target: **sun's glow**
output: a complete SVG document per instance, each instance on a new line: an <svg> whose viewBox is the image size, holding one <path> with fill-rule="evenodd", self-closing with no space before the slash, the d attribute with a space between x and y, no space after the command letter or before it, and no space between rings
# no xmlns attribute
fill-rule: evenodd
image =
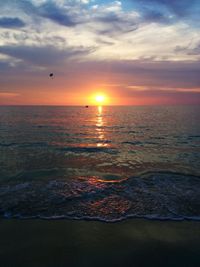
<svg viewBox="0 0 200 267"><path fill-rule="evenodd" d="M105 96L103 95L97 95L96 94L95 99L97 103L101 103L105 102Z"/></svg>
<svg viewBox="0 0 200 267"><path fill-rule="evenodd" d="M92 105L102 106L104 105L108 105L110 101L109 100L108 95L107 95L103 92L97 92L93 94L92 94L89 99L89 103Z"/></svg>

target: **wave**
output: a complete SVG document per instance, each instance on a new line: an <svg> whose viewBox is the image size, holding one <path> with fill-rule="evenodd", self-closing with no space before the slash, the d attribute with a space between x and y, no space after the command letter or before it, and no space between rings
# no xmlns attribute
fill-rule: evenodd
<svg viewBox="0 0 200 267"><path fill-rule="evenodd" d="M110 154L117 154L118 152L117 150L113 148L101 147L65 147L63 148L59 148L59 151L69 152L76 153L95 153L102 152Z"/></svg>
<svg viewBox="0 0 200 267"><path fill-rule="evenodd" d="M19 214L13 215L9 214L4 214L4 218L7 219L15 219L28 220L32 219L49 220L77 220L92 221L96 221L108 223L114 223L119 222L130 219L145 219L149 220L166 221L185 221L183 220L192 221L200 221L200 216L186 217L174 217L170 216L162 217L158 215L145 215L141 216L132 214L114 219L107 219L100 217L91 217L87 216L77 217L69 216L62 214L64 215L54 216L42 216L38 214L39 215L29 216L23 216Z"/></svg>
<svg viewBox="0 0 200 267"><path fill-rule="evenodd" d="M43 147L48 146L48 143L44 142L22 142L18 143L15 142L11 143L0 143L0 147L23 147L21 148L30 147Z"/></svg>
<svg viewBox="0 0 200 267"><path fill-rule="evenodd" d="M81 176L70 178L66 177L48 180L44 179L39 179L22 182L17 184L13 181L6 185L0 187L0 216L7 218L21 218L26 219L31 218L54 219L65 219L98 220L108 222L114 222L124 220L130 218L143 218L157 220L200 220L200 177L187 174L168 172L148 172L138 176L124 177L117 175L102 174L102 176Z"/></svg>
<svg viewBox="0 0 200 267"><path fill-rule="evenodd" d="M14 143L0 143L0 147L11 148L16 147L20 149L23 148L42 148L53 149L59 152L69 152L77 154L86 153L97 153L101 152L102 153L113 154L117 154L119 153L117 149L116 148L103 146L104 144L108 144L112 142L110 140L106 140L102 141L102 146L99 147L95 145L101 141L95 139L95 144L90 146L74 146L76 145L68 146L63 146L62 144L43 142L34 142ZM72 140L71 140L71 143L75 142ZM68 144L70 141L70 140L68 140Z"/></svg>

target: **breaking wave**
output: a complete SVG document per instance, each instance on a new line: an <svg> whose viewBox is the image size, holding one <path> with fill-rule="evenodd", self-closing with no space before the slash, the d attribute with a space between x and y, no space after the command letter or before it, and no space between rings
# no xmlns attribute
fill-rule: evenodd
<svg viewBox="0 0 200 267"><path fill-rule="evenodd" d="M12 218L29 218L60 219L64 218L71 219L77 219L98 220L110 222L118 221L130 218L143 218L165 220L181 220L185 219L196 220L200 220L200 177L196 176L170 172L148 172L135 177L122 177L118 175L107 174L100 176L92 176L90 177L82 176L74 178L59 178L46 182L39 179L19 183L0 186L0 213L1 217ZM22 177L30 175L22 173Z"/></svg>

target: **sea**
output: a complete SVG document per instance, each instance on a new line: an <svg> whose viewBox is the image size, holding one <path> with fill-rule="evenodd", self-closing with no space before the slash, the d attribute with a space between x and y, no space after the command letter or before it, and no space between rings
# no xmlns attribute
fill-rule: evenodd
<svg viewBox="0 0 200 267"><path fill-rule="evenodd" d="M200 220L200 106L94 106L90 107L22 106L0 106L0 218L26 218L59 219L98 220L108 222L114 222L124 220L128 218L142 218L164 220Z"/></svg>

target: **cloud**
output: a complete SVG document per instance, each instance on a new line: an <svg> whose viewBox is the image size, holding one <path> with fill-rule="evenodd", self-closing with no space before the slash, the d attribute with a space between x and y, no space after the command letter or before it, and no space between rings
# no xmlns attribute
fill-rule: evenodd
<svg viewBox="0 0 200 267"><path fill-rule="evenodd" d="M79 13L81 13L80 5L84 4L81 1L78 5L77 1L65 1L57 1L53 0L49 1L37 1L25 0L15 1L7 0L6 2L2 3L2 7L6 12L10 7L12 13L13 11L22 12L31 18L34 18L38 23L41 18L45 18L58 24L63 26L72 27L76 25L76 24L80 22L75 20L79 18L78 12Z"/></svg>
<svg viewBox="0 0 200 267"><path fill-rule="evenodd" d="M162 88L170 87L173 88L200 88L200 78L199 74L200 70L200 62L164 62L166 61L154 62L144 61L142 62L138 60L132 61L120 60L116 61L104 62L97 62L81 63L79 66L80 70L86 70L93 75L93 72L101 73L103 77L112 77L112 82L115 84L124 84L121 89L124 90L125 85L130 86L128 85L142 86Z"/></svg>
<svg viewBox="0 0 200 267"><path fill-rule="evenodd" d="M183 52L188 55L196 56L200 56L200 43L197 44L193 47L190 46L192 45L184 46L176 46L175 51L174 49L175 53L182 53L183 53Z"/></svg>
<svg viewBox="0 0 200 267"><path fill-rule="evenodd" d="M141 17L141 22L145 23L149 23L154 22L152 23L167 24L175 24L179 21L183 22L194 27L198 27L200 26L199 19L200 5L198 0L142 0L131 0L135 9L140 13Z"/></svg>
<svg viewBox="0 0 200 267"><path fill-rule="evenodd" d="M45 3L39 7L38 16L39 14L42 18L43 17L47 18L61 25L68 26L66 27L71 27L75 26L78 22L76 22L74 17L70 14L71 12L70 8L62 7L57 6L54 2L47 2Z"/></svg>
<svg viewBox="0 0 200 267"><path fill-rule="evenodd" d="M171 1L169 0L143 0L139 3L147 4L146 5L152 9L159 8L164 8L175 14L177 16L182 17L188 15L191 11L195 4L199 3L198 2L197 0L176 0Z"/></svg>
<svg viewBox="0 0 200 267"><path fill-rule="evenodd" d="M1 78L1 86L5 91L21 93L28 96L30 101L32 99L30 96L34 96L36 92L41 93L41 97L40 101L45 101L46 96L52 94L64 96L68 99L66 95L71 93L77 95L81 94L87 97L93 92L100 88L113 98L117 97L122 100L126 98L130 100L136 98L138 103L142 104L145 99L153 103L161 101L168 103L185 101L183 103L200 103L200 62L172 62L126 61L120 60L116 61L90 61L80 62L70 61L60 61L59 64L48 64L42 69L40 65L30 70L30 62L23 62L18 66L10 68ZM47 73L54 72L56 77L54 84L49 78ZM55 81L56 83L56 92L55 89ZM54 103L54 98L51 103Z"/></svg>
<svg viewBox="0 0 200 267"><path fill-rule="evenodd" d="M25 24L21 19L14 17L16 18L5 17L1 17L0 20L0 27L5 28L21 28L25 26Z"/></svg>
<svg viewBox="0 0 200 267"><path fill-rule="evenodd" d="M172 63L167 71L162 71L154 66L168 66L170 65L166 61L178 61L176 62L197 61L199 58L199 46L193 44L198 44L199 40L199 28L186 24L179 14L181 14L178 10L179 5L184 14L191 11L196 1L185 1L145 0L141 1L137 0L132 1L138 4L137 8L124 8L123 2L117 1L98 2L90 1L88 6L88 1L56 0L24 0L16 1L10 0L4 1L0 1L2 8L0 12L6 14L10 9L10 15L14 18L19 17L22 22L27 24L25 28L18 28L18 30L2 28L0 31L0 54L9 56L6 63L0 59L5 69L24 63L24 69L35 66L45 68L52 65L56 69L65 68L67 62L76 62L77 64L74 68L79 68L78 64L83 61L86 62L82 70L88 67L94 75L93 69L100 73L104 72L105 65L113 69L112 73L127 76L131 83L131 74L137 76L146 83L152 83L153 77L159 85L170 82L180 84L198 83L197 73L195 67L188 77L182 68L180 63L174 68ZM141 63L149 61L149 65ZM193 45L188 47L190 41ZM163 64L157 65L157 62L161 62ZM102 65L102 71L98 71ZM185 76L182 80L183 72ZM101 63L99 66L97 62Z"/></svg>
<svg viewBox="0 0 200 267"><path fill-rule="evenodd" d="M0 53L8 56L13 57L32 64L34 65L45 66L52 65L56 66L63 64L66 60L70 60L87 54L92 52L93 50L92 48L88 48L88 49L80 47L78 48L68 48L64 50L55 48L56 47L50 46L41 47L37 46L18 46L14 45L16 46L0 46Z"/></svg>
<svg viewBox="0 0 200 267"><path fill-rule="evenodd" d="M143 20L145 23L154 22L164 24L169 24L174 22L174 19L172 18L168 15L163 13L163 12L156 10L152 10L146 9L144 12L143 16Z"/></svg>
<svg viewBox="0 0 200 267"><path fill-rule="evenodd" d="M191 49L190 48L187 52L188 55L200 55L200 44L198 44L195 48Z"/></svg>
<svg viewBox="0 0 200 267"><path fill-rule="evenodd" d="M93 22L96 26L96 30L97 34L106 35L111 37L114 36L125 33L134 31L138 28L138 24L139 22L138 17L139 17L137 13L133 11L127 11L125 12L122 8L121 2L119 1L115 1L111 3L109 3L106 5L99 5L93 6L91 12L93 12L94 13L90 15Z"/></svg>
<svg viewBox="0 0 200 267"><path fill-rule="evenodd" d="M200 76L200 65L199 61L200 51L200 45L199 30L195 15L197 11L193 8L198 4L196 0L132 0L133 6L127 5L128 1L98 1L76 0L0 0L1 10L0 27L0 65L1 79L2 97L9 97L9 93L21 92L24 97L23 103L28 99L32 99L35 91L42 92L41 98L46 96L51 90L56 94L74 93L79 94L83 87L84 93L104 87L109 92L124 97L153 98L157 96L175 99L184 94L186 100L190 93L199 100ZM47 78L50 71L56 73L56 93L55 84ZM8 18L4 14L9 14Z"/></svg>
<svg viewBox="0 0 200 267"><path fill-rule="evenodd" d="M19 96L21 94L10 92L0 92L0 97L7 98L11 98Z"/></svg>

